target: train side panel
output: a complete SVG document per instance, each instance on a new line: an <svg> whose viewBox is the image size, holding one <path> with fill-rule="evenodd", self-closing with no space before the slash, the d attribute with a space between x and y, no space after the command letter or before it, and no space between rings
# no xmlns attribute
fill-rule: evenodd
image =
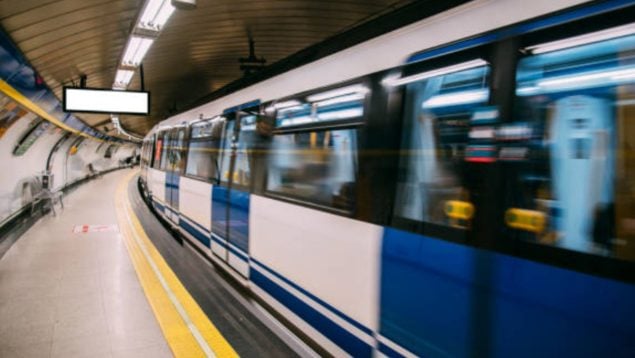
<svg viewBox="0 0 635 358"><path fill-rule="evenodd" d="M319 211L254 195L251 202L250 232L251 270L250 279L256 288L283 305L297 317L307 322L322 335L341 347L347 353L356 356L369 356L374 346L373 332L377 329L378 295L378 281L382 230L379 226L361 222Z"/></svg>
<svg viewBox="0 0 635 358"><path fill-rule="evenodd" d="M381 270L380 351L388 356L405 355L409 352L418 356L468 356L472 354L497 357L573 356L578 357L629 357L635 352L635 286L492 252L386 227L383 240Z"/></svg>
<svg viewBox="0 0 635 358"><path fill-rule="evenodd" d="M185 177L181 177L179 191L180 229L193 237L199 245L209 251L210 245L211 219L213 214L211 205L212 191L212 185L208 183L192 179Z"/></svg>
<svg viewBox="0 0 635 358"><path fill-rule="evenodd" d="M152 195L152 199L156 208L162 213L164 212L165 202L165 188L166 172L152 168L148 168L148 186L150 191Z"/></svg>

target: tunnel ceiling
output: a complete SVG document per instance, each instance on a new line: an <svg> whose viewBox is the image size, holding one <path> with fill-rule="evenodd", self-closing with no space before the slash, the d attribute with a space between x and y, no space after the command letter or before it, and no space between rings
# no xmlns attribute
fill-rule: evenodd
<svg viewBox="0 0 635 358"><path fill-rule="evenodd" d="M248 56L248 32L253 36L257 57L263 57L271 64L304 48L414 1L408 0L259 0L199 0L195 10L177 10L146 56L144 62L145 86L151 93L151 116L121 116L124 128L139 134L145 134L154 124L198 98L242 77L237 59ZM141 0L0 0L0 23L60 100L63 86L78 82L81 74L87 75L87 87L111 88L119 60L134 22L143 4ZM78 114L86 123L110 134L114 134L108 115ZM129 89L140 89L139 75L135 75Z"/></svg>

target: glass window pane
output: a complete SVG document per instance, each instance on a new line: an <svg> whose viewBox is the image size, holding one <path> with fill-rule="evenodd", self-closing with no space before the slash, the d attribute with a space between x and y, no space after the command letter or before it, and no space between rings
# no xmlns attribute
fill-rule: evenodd
<svg viewBox="0 0 635 358"><path fill-rule="evenodd" d="M183 157L185 149L184 147L185 129L181 128L175 133L173 133L172 146L170 149L169 163L169 171L180 171L183 167Z"/></svg>
<svg viewBox="0 0 635 358"><path fill-rule="evenodd" d="M191 141L189 147L186 174L210 181L217 179L218 157L218 140L206 139L208 140L203 140Z"/></svg>
<svg viewBox="0 0 635 358"><path fill-rule="evenodd" d="M517 75L517 92L516 117L532 129L531 152L530 160L518 167L514 194L507 213L507 222L515 231L518 236L524 239L574 250L635 260L635 162L631 154L635 145L635 35L611 40L524 58L520 63ZM545 224L537 227L521 225L522 213L518 210L526 210L525 215L531 215Z"/></svg>
<svg viewBox="0 0 635 358"><path fill-rule="evenodd" d="M170 146L169 131L168 133L167 131L163 133L163 138L162 143L160 163L160 169L165 170L166 170L167 166L168 158L168 150Z"/></svg>
<svg viewBox="0 0 635 358"><path fill-rule="evenodd" d="M465 156L470 120L476 110L483 108L489 98L488 80L489 68L485 66L430 78L407 85L405 107L404 113L405 117L400 160L395 212L396 216L413 220L457 227L468 227L470 214L462 218L452 217L447 213L446 206L454 202L462 208L471 208L470 195L463 180L466 163Z"/></svg>
<svg viewBox="0 0 635 358"><path fill-rule="evenodd" d="M231 150L235 134L234 133L235 121L231 120L226 122L225 129L225 134L223 140L223 149L221 157L221 165L220 163L221 171L221 181L225 182L229 182L229 175L231 154Z"/></svg>
<svg viewBox="0 0 635 358"><path fill-rule="evenodd" d="M161 154L163 150L163 138L158 138L156 141L155 146L155 150L153 162L153 168L160 168Z"/></svg>
<svg viewBox="0 0 635 358"><path fill-rule="evenodd" d="M352 210L354 203L355 176L357 164L356 152L357 144L357 134L355 129L307 132L278 135L273 138L270 160L268 166L267 191L325 206L347 210Z"/></svg>
<svg viewBox="0 0 635 358"><path fill-rule="evenodd" d="M196 123L192 126L191 135L188 152L186 174L210 181L219 181L220 157L219 153L225 121L221 116L205 122Z"/></svg>

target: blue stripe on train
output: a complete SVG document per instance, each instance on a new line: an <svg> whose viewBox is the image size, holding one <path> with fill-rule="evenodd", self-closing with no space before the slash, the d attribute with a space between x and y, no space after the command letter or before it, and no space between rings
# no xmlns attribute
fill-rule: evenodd
<svg viewBox="0 0 635 358"><path fill-rule="evenodd" d="M261 262L251 257L251 261L258 265L260 269L263 269L272 275L279 279L308 297L317 303L330 311L344 320L357 328L363 332L371 336L373 335L373 331L369 328L343 313L318 297L307 291L301 287L285 277L273 270Z"/></svg>
<svg viewBox="0 0 635 358"><path fill-rule="evenodd" d="M388 346L380 342L379 343L378 348L379 352L383 353L385 355L390 358L400 358L405 357L399 353Z"/></svg>
<svg viewBox="0 0 635 358"><path fill-rule="evenodd" d="M419 356L463 356L474 355L528 357L543 356L572 356L583 357L614 356L627 357L635 351L635 285L601 278L530 261L388 228L384 230L381 269L380 318L380 334Z"/></svg>
<svg viewBox="0 0 635 358"><path fill-rule="evenodd" d="M156 209L162 212L163 212L165 207L157 201L155 200L152 201L155 206Z"/></svg>
<svg viewBox="0 0 635 358"><path fill-rule="evenodd" d="M274 298L296 314L345 351L353 356L371 357L373 348L369 345L316 310L259 272L260 268L252 266L251 275L250 280L261 288Z"/></svg>
<svg viewBox="0 0 635 358"><path fill-rule="evenodd" d="M180 220L180 226L208 248L210 247L210 238L206 235L200 232L199 230L189 223L189 220Z"/></svg>
<svg viewBox="0 0 635 358"><path fill-rule="evenodd" d="M217 235L213 234L212 233L211 238L212 240L224 248L227 249L236 256L243 261L248 262L249 258L247 254L241 251L236 247L230 244L228 244L224 241L218 238Z"/></svg>

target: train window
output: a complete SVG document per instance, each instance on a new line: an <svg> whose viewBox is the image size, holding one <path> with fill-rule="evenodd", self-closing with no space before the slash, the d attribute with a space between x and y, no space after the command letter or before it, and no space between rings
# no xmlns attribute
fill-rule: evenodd
<svg viewBox="0 0 635 358"><path fill-rule="evenodd" d="M169 131L166 131L162 133L162 137L161 144L163 144L156 147L161 149L160 153L160 168L161 170L165 170L167 169L168 157L168 152L171 145L169 133Z"/></svg>
<svg viewBox="0 0 635 358"><path fill-rule="evenodd" d="M224 126L225 122L224 118L218 118L213 120L194 124L191 130L191 136L188 151L186 170L186 175L208 181L218 182L219 157L219 153Z"/></svg>
<svg viewBox="0 0 635 358"><path fill-rule="evenodd" d="M525 126L526 139L523 144L526 154L517 161L513 194L507 204L506 223L517 238L573 250L631 260L635 260L635 158L632 154L635 147L635 34L598 42L567 46L567 42L560 41L558 46L536 46L529 49L534 53L520 60L517 72L517 88L516 119Z"/></svg>
<svg viewBox="0 0 635 358"><path fill-rule="evenodd" d="M152 167L156 169L160 168L161 159L161 155L163 150L163 144L164 139L162 134L160 133L159 133L155 135L156 137L152 162Z"/></svg>
<svg viewBox="0 0 635 358"><path fill-rule="evenodd" d="M256 121L257 117L254 115L243 115L240 119L241 123L238 143L236 145L236 151L233 184L246 188L249 187L251 180L251 168L253 164L253 147L258 141L256 137Z"/></svg>
<svg viewBox="0 0 635 358"><path fill-rule="evenodd" d="M185 162L184 158L185 152L185 127L180 127L180 128L173 130L170 137L171 138L168 156L167 170L172 171L181 172L184 166Z"/></svg>
<svg viewBox="0 0 635 358"><path fill-rule="evenodd" d="M463 66L453 66L413 76L402 83L406 85L404 115L404 125L400 157L397 191L394 211L397 218L404 218L410 220L460 228L468 227L473 211L469 191L464 181L466 166L465 152L468 141L469 124L473 114L487 103L489 96L489 68L483 60L474 60ZM455 206L458 210L447 210Z"/></svg>
<svg viewBox="0 0 635 358"><path fill-rule="evenodd" d="M220 159L220 182L229 182L230 170L230 163L231 159L232 147L235 137L234 131L235 129L235 120L228 120L225 124L225 130L222 141L221 145L222 149Z"/></svg>
<svg viewBox="0 0 635 358"><path fill-rule="evenodd" d="M271 146L271 153L268 165L267 190L271 193L320 205L348 211L353 210L357 162L356 152L357 144L357 129L342 129L281 134L274 136Z"/></svg>

